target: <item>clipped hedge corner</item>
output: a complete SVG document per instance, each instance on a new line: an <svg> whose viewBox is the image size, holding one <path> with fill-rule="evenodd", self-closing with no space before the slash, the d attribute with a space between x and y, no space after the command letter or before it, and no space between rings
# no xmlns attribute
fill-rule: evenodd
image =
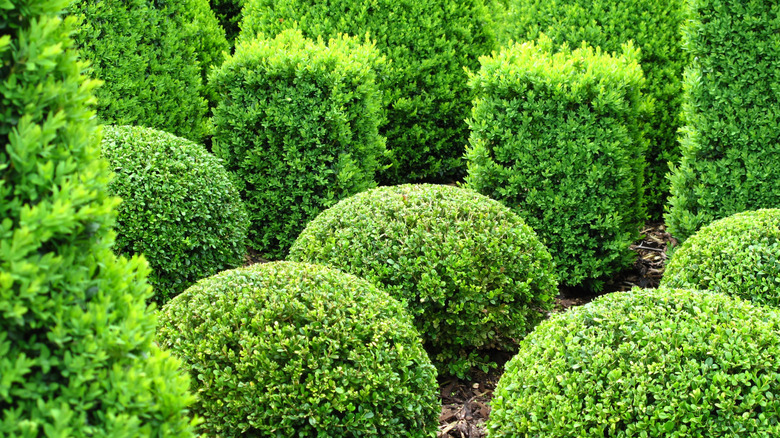
<svg viewBox="0 0 780 438"><path fill-rule="evenodd" d="M439 411L435 371L421 346L419 336L400 303L362 279L320 266L285 262L276 262L227 271L202 281L169 302L162 310L158 341L184 360L200 396L195 411L206 419L202 430L210 436L232 437L263 436L352 437L357 436L430 437L437 428Z"/></svg>

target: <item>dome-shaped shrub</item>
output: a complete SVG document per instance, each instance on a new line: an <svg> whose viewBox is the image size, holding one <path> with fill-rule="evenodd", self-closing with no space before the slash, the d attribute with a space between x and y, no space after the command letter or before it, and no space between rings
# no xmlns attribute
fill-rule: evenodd
<svg viewBox="0 0 780 438"><path fill-rule="evenodd" d="M377 49L391 61L389 69L378 79L388 111L387 122L381 129L392 155L392 167L381 173L381 182L387 185L408 182L450 182L465 175L465 164L462 157L469 132L464 120L468 115L472 94L468 87L464 67L474 70L478 68L478 56L491 53L495 45L485 5L482 0L417 0L400 2L396 0L245 0L240 39L253 39L259 32L271 37L290 27L299 29L305 37L326 39L345 34L362 38L366 35L376 43Z"/></svg>
<svg viewBox="0 0 780 438"><path fill-rule="evenodd" d="M290 246L309 220L341 199L375 186L374 176L380 165L379 160L385 151L385 139L377 134L382 112L380 95L375 82L376 72L384 62L372 45L361 45L357 39L342 37L325 42L306 40L299 31L289 30L270 40L259 39L238 44L234 55L210 76L210 82L220 94L221 100L214 112L215 135L213 149L216 155L225 160L226 168L235 175L239 190L251 215L250 244L268 258L283 258Z"/></svg>
<svg viewBox="0 0 780 438"><path fill-rule="evenodd" d="M764 305L780 306L780 209L766 209L755 211L745 212L712 222L687 239L680 248L675 251L665 270L661 284L670 287L705 289L737 296Z"/></svg>
<svg viewBox="0 0 780 438"><path fill-rule="evenodd" d="M202 146L165 132L141 127L118 126L104 128L103 152L115 174L109 186L109 192L124 199L118 209L117 239L115 249L120 254L144 254L153 271L149 278L155 289L155 299L162 304L198 280L226 269L237 267L243 262L248 224L248 217L238 193L218 159L207 152Z"/></svg>
<svg viewBox="0 0 780 438"><path fill-rule="evenodd" d="M69 12L79 18L81 24L74 37L83 56L91 61L91 76L103 80L105 85L97 91L99 117L105 123L145 126L163 130L198 142L207 134L206 115L210 91L204 85L205 69L222 62L222 51L228 48L224 34L206 0L81 0L71 2Z"/></svg>
<svg viewBox="0 0 780 438"><path fill-rule="evenodd" d="M188 391L188 376L179 371L181 363L153 344L156 319L144 302L152 293L146 279L148 268L141 258L118 258L110 251L114 241L115 207L120 200L108 194L109 169L100 157L100 134L95 121L93 89L98 85L81 74L88 67L80 61L71 38L76 19L62 16L67 1L27 0L4 2L0 8L0 214L0 437L168 437L185 438L195 436L187 408L195 399Z"/></svg>
<svg viewBox="0 0 780 438"><path fill-rule="evenodd" d="M368 279L405 302L432 358L440 371L463 375L473 366L489 366L478 350L493 348L514 351L516 339L525 335L545 316L557 294L557 286L550 254L523 220L501 204L472 191L448 186L424 185L405 185L375 189L348 198L321 214L306 227L290 250L290 259L329 265Z"/></svg>
<svg viewBox="0 0 780 438"><path fill-rule="evenodd" d="M396 437L428 437L436 430L439 409L435 371L421 346L419 337L401 303L362 279L321 266L284 262L275 262L227 271L201 281L168 303L162 310L158 341L184 360L201 398L194 410L205 418L204 432L210 436L233 437L256 436L342 437L365 436Z"/></svg>
<svg viewBox="0 0 780 438"><path fill-rule="evenodd" d="M680 436L703 437L771 437L780 434L780 336L780 315L742 300L721 294L699 291L662 289L609 294L589 304L552 317L522 341L519 353L509 362L494 394L491 414L487 425L489 438L528 436L551 437L663 437Z"/></svg>

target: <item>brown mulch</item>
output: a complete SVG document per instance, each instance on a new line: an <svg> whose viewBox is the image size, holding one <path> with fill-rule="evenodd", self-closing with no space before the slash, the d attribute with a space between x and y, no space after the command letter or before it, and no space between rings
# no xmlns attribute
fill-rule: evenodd
<svg viewBox="0 0 780 438"><path fill-rule="evenodd" d="M471 380L447 379L440 381L440 390L442 405L442 412L440 416L438 438L482 438L486 436L484 425L489 416L492 396L502 372L504 364L509 358L502 360L496 360L500 368L488 374L476 373L471 376ZM561 293L556 299L555 312L562 312L572 307L586 304L601 294L619 291L627 291L636 286L643 288L657 288L662 276L667 256L667 248L676 246L677 242L667 231L663 223L650 223L640 232L645 236L629 248L637 253L637 258L632 268L622 273L606 283L603 292L599 294L585 293L581 290L561 288Z"/></svg>

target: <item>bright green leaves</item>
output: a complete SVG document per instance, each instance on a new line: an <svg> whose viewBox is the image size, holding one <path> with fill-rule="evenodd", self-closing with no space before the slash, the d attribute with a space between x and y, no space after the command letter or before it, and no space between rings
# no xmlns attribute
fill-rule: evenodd
<svg viewBox="0 0 780 438"><path fill-rule="evenodd" d="M430 437L436 429L440 408L436 392L435 371L421 346L419 337L401 303L365 280L327 268L297 263L277 262L224 272L198 283L168 303L162 310L158 342L185 361L201 397L195 410L205 418L204 433L226 437L257 436L387 436Z"/></svg>
<svg viewBox="0 0 780 438"><path fill-rule="evenodd" d="M630 265L629 245L636 238L645 218L642 185L646 142L642 136L641 119L647 110L647 101L640 92L644 79L638 64L639 51L629 44L625 46L623 56L611 56L584 46L572 51L565 47L554 53L552 40L544 38L538 43L516 44L490 57L481 57L482 69L471 77L469 84L477 93L469 122L472 132L466 158L469 164L468 187L503 202L526 220L551 250L562 281L570 287L586 283L597 288L595 281Z"/></svg>
<svg viewBox="0 0 780 438"><path fill-rule="evenodd" d="M377 133L384 111L375 78L385 71L385 62L371 44L361 45L358 40L345 37L334 38L326 44L305 39L298 31L286 31L273 40L259 39L238 44L235 54L210 76L211 82L222 98L214 113L214 153L225 161L226 168L234 174L251 218L250 245L269 258L281 258L309 220L341 199L375 186L374 176L385 150L385 139Z"/></svg>
<svg viewBox="0 0 780 438"><path fill-rule="evenodd" d="M104 128L103 155L109 162L115 175L108 187L110 193L124 200L118 208L116 252L123 255L144 254L153 272L149 279L155 290L155 301L162 304L198 280L226 269L237 267L243 263L248 225L248 216L237 191L220 161L201 146L168 133L141 127L120 126Z"/></svg>
<svg viewBox="0 0 780 438"><path fill-rule="evenodd" d="M405 185L379 188L347 198L321 214L309 224L291 248L290 259L328 265L367 279L405 303L441 374L467 375L470 369L496 367L485 358L484 349L497 348L512 351L515 347L515 340L524 336L545 316L557 294L557 281L550 255L531 229L516 215L499 203L471 191L447 186L425 185Z"/></svg>

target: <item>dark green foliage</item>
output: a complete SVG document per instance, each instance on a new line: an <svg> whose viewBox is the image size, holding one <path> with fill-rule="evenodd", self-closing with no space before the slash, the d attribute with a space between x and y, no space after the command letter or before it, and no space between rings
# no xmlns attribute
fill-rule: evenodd
<svg viewBox="0 0 780 438"><path fill-rule="evenodd" d="M692 20L685 24L683 38L684 46L694 61L686 71L684 82L683 118L686 124L681 142L682 160L672 172L670 208L665 218L671 233L683 241L703 225L741 211L778 207L780 203L780 91L777 84L780 73L780 6L776 1L738 0L701 0L690 3Z"/></svg>
<svg viewBox="0 0 780 438"><path fill-rule="evenodd" d="M477 57L490 52L495 47L484 3L479 0L333 0L246 0L241 38L251 38L259 32L269 35L275 35L285 29L299 28L307 38L330 38L342 33L359 37L368 35L380 51L393 62L379 81L388 110L388 120L381 130L392 153L392 166L381 174L381 181L384 185L405 182L450 182L463 176L466 168L462 159L468 132L464 120L468 115L471 93L466 84L467 78L463 67L474 69L478 67Z"/></svg>
<svg viewBox="0 0 780 438"><path fill-rule="evenodd" d="M162 304L200 279L242 264L248 228L248 216L238 193L221 163L201 146L170 134L148 128L123 126L104 128L103 152L115 174L109 186L110 193L124 199L119 210L115 251L126 255L143 254L149 262L152 272L149 279L155 290L155 300Z"/></svg>
<svg viewBox="0 0 780 438"><path fill-rule="evenodd" d="M737 296L764 305L780 306L780 209L765 209L756 211L745 212L715 221L703 227L686 241L675 252L665 269L661 285L695 289L705 289Z"/></svg>
<svg viewBox="0 0 780 438"><path fill-rule="evenodd" d="M98 91L98 116L107 123L145 126L163 130L199 142L206 134L207 98L214 98L204 86L207 67L222 63L222 51L227 49L224 33L209 7L208 0L77 0L70 5L70 12L80 18L81 24L75 38L83 56L92 62L91 75L106 82Z"/></svg>
<svg viewBox="0 0 780 438"><path fill-rule="evenodd" d="M227 40L230 45L233 45L239 34L239 24L241 21L243 4L245 0L210 0L211 9L213 10L220 24L225 31Z"/></svg>
<svg viewBox="0 0 780 438"><path fill-rule="evenodd" d="M585 282L597 287L592 281L619 271L630 264L632 254L628 247L636 238L645 218L642 188L645 142L641 134L640 118L645 110L645 101L639 91L643 83L642 72L637 63L638 53L628 44L620 57L614 57L586 47L571 51L564 47L553 55L550 39L543 39L538 43L515 44L493 56L481 58L482 69L471 77L470 84L477 92L471 119L471 147L466 158L469 163L468 186L509 206L525 219L549 247L565 284L574 286Z"/></svg>
<svg viewBox="0 0 780 438"><path fill-rule="evenodd" d="M487 428L489 438L532 436L545 437L619 438L624 437L771 437L780 434L780 370L776 362L780 354L780 314L735 298L713 292L662 289L609 294L588 304L554 316L541 324L520 344L520 351L508 364L495 392Z"/></svg>
<svg viewBox="0 0 780 438"><path fill-rule="evenodd" d="M188 378L177 370L182 363L159 350L153 342L156 320L144 302L152 291L145 279L148 268L141 258L118 259L112 254L114 209L119 200L107 195L109 171L99 156L100 135L94 120L94 89L97 83L81 75L87 65L79 63L70 36L76 20L60 18L67 1L28 0L23 2L4 2L0 8L0 141L0 286L0 437L194 437L187 408L195 399L187 392Z"/></svg>
<svg viewBox="0 0 780 438"><path fill-rule="evenodd" d="M447 186L425 185L404 185L374 189L344 200L321 214L307 226L291 249L289 259L329 265L367 279L406 303L432 359L441 372L465 376L470 368L492 366L479 350L495 348L514 352L517 340L529 332L552 307L557 285L550 254L523 220L499 203L469 190Z"/></svg>
<svg viewBox="0 0 780 438"><path fill-rule="evenodd" d="M227 271L200 282L171 301L163 308L158 336L160 344L184 359L201 395L195 411L205 417L204 433L209 436L232 437L260 436L299 437L430 437L437 428L440 410L434 369L421 346L419 337L401 303L362 279L320 266L285 262L276 262Z"/></svg>
<svg viewBox="0 0 780 438"><path fill-rule="evenodd" d="M679 117L682 91L681 78L687 58L681 47L680 27L685 19L684 0L507 0L509 10L501 27L501 40L505 45L510 38L520 42L538 39L542 33L551 38L556 46L567 42L570 47L579 47L583 41L606 52L620 52L622 45L630 41L641 50L641 66L647 80L643 91L654 100L654 111L644 122L645 137L649 140L645 156L648 163L645 173L645 195L649 211L654 218L660 218L669 192L669 184L666 177L669 161L678 161L680 154L676 133L681 124Z"/></svg>
<svg viewBox="0 0 780 438"><path fill-rule="evenodd" d="M383 61L371 45L360 45L357 40L344 37L331 40L327 46L304 39L298 31L286 31L273 40L258 40L238 43L235 53L209 78L222 97L214 115L214 152L225 160L226 166L234 175L250 214L250 245L269 258L282 258L294 240L310 219L343 198L375 186L374 176L385 148L384 138L378 134L381 111L380 95L375 84L375 76Z"/></svg>

